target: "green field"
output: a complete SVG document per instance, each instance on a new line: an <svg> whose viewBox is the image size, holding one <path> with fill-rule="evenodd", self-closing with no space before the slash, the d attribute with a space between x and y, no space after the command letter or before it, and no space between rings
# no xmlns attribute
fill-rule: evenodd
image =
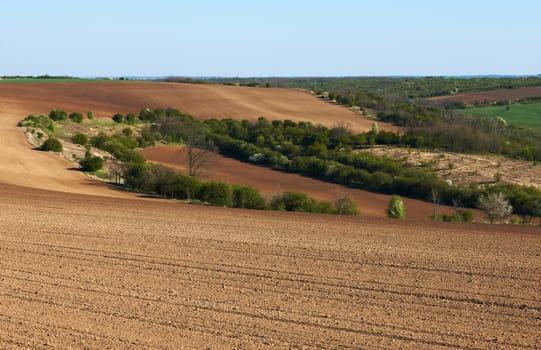
<svg viewBox="0 0 541 350"><path fill-rule="evenodd" d="M530 128L541 132L541 103L532 103L530 104L514 104L507 106L493 106L468 109L464 112L479 116L494 117L502 117L510 124L526 128Z"/></svg>

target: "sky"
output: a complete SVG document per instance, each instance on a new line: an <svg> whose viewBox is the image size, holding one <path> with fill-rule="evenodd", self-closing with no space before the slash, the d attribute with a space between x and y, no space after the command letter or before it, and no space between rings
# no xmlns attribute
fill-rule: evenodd
<svg viewBox="0 0 541 350"><path fill-rule="evenodd" d="M268 76L368 76L410 75L421 76L466 75L541 75L541 0L457 0L453 1L423 0L334 0L144 0L102 0L84 1L62 0L2 0L0 26L0 75L65 75L85 77L114 76L262 77Z"/></svg>

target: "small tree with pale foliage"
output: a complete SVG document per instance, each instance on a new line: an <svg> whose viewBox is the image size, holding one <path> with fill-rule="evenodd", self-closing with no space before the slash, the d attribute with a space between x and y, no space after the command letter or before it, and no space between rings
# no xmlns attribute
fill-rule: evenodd
<svg viewBox="0 0 541 350"><path fill-rule="evenodd" d="M356 203L354 199L350 195L346 195L342 194L340 195L339 195L334 204L335 209L338 215L358 215L359 211Z"/></svg>
<svg viewBox="0 0 541 350"><path fill-rule="evenodd" d="M490 193L486 195L481 195L478 200L478 208L483 211L484 211L488 219L492 224L497 219L502 219L510 215L511 215L513 208L509 202L501 192L496 193Z"/></svg>
<svg viewBox="0 0 541 350"><path fill-rule="evenodd" d="M376 135L379 133L379 127L377 122L373 122L371 131Z"/></svg>

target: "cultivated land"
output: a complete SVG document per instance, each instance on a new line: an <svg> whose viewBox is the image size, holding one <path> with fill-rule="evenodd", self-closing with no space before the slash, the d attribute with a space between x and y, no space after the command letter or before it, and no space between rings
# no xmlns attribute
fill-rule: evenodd
<svg viewBox="0 0 541 350"><path fill-rule="evenodd" d="M141 197L113 190L69 170L73 165L59 157L31 150L16 123L30 113L44 113L54 107L78 111L92 110L98 115L135 111L142 107L171 106L198 116L182 106L183 99L176 85L135 83L70 83L67 87L62 84L1 84L0 96L0 349L90 348L139 348L150 349L213 348L501 349L537 349L541 347L541 229L529 226L405 222L373 217L349 217L203 207ZM340 115L345 109L314 100ZM238 102L224 100L220 108L227 110ZM262 103L262 107L272 104L282 105L282 100ZM203 104L200 109L219 107Z"/></svg>
<svg viewBox="0 0 541 350"><path fill-rule="evenodd" d="M461 101L467 104L472 104L477 101L481 103L485 101L489 103L506 100L525 99L529 97L537 97L541 96L541 86L535 86L537 87L532 87L509 89L502 89L474 92L462 93L451 95L440 96L425 98L426 100L438 102L449 101Z"/></svg>
<svg viewBox="0 0 541 350"><path fill-rule="evenodd" d="M530 97L537 97L541 96L541 86L532 86L532 87L509 89L503 89L473 92L467 92L459 94L441 96L429 97L425 100L434 101L461 101L467 104L471 104L475 102L482 102L486 101L490 103L492 102L508 100L523 99Z"/></svg>

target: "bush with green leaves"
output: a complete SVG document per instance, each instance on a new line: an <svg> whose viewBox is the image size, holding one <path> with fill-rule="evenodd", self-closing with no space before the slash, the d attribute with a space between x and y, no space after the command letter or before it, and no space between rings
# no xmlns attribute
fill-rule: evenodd
<svg viewBox="0 0 541 350"><path fill-rule="evenodd" d="M462 220L464 222L472 222L473 220L473 212L470 210L463 210L461 214Z"/></svg>
<svg viewBox="0 0 541 350"><path fill-rule="evenodd" d="M67 112L61 110L53 109L52 109L49 114L50 119L51 119L54 121L63 121L67 119Z"/></svg>
<svg viewBox="0 0 541 350"><path fill-rule="evenodd" d="M327 201L321 201L321 202L309 197L306 193L287 191L273 196L270 203L270 207L275 210L288 211L307 212L326 213L331 214L336 213L333 204Z"/></svg>
<svg viewBox="0 0 541 350"><path fill-rule="evenodd" d="M101 157L97 156L92 156L89 154L87 154L84 159L80 160L79 164L80 164L82 170L86 172L94 172L101 169L103 166L103 160Z"/></svg>
<svg viewBox="0 0 541 350"><path fill-rule="evenodd" d="M352 196L348 195L341 195L335 200L334 205L334 207L336 211L337 214L342 215L357 215L359 214L359 210L357 205L355 201Z"/></svg>
<svg viewBox="0 0 541 350"><path fill-rule="evenodd" d="M56 138L53 137L49 138L41 145L40 150L44 151L61 152L63 151L63 148L62 143Z"/></svg>
<svg viewBox="0 0 541 350"><path fill-rule="evenodd" d="M261 195L258 190L252 187L248 186L237 185L232 185L232 206L237 208L254 209L265 209L267 205L266 204L265 200Z"/></svg>
<svg viewBox="0 0 541 350"><path fill-rule="evenodd" d="M116 134L110 137L104 133L100 133L90 139L90 144L95 147L106 151L112 154L116 158L124 162L144 162L144 157L133 150L139 145L134 139L123 134Z"/></svg>
<svg viewBox="0 0 541 350"><path fill-rule="evenodd" d="M233 203L233 195L232 186L228 183L217 181L210 181L202 184L199 193L198 197L203 201L207 202L212 205L217 206L232 207Z"/></svg>
<svg viewBox="0 0 541 350"><path fill-rule="evenodd" d="M86 145L88 142L88 138L85 134L81 133L78 133L73 136L72 135L71 141L76 144L82 145Z"/></svg>
<svg viewBox="0 0 541 350"><path fill-rule="evenodd" d="M123 123L124 121L124 116L122 114L118 113L114 115L113 115L112 119L117 123Z"/></svg>
<svg viewBox="0 0 541 350"><path fill-rule="evenodd" d="M391 198L389 206L387 211L388 217L402 219L406 217L406 210L405 205L400 196L394 194Z"/></svg>
<svg viewBox="0 0 541 350"><path fill-rule="evenodd" d="M311 211L313 202L311 202L309 197L305 193L295 192L290 191L277 194L271 200L270 204L272 209L276 210L291 211Z"/></svg>
<svg viewBox="0 0 541 350"><path fill-rule="evenodd" d="M133 131L131 127L127 127L122 130L122 134L128 137L131 137L133 135Z"/></svg>
<svg viewBox="0 0 541 350"><path fill-rule="evenodd" d="M94 113L92 111L88 111L87 114L87 118L90 120L94 119Z"/></svg>
<svg viewBox="0 0 541 350"><path fill-rule="evenodd" d="M452 214L449 215L444 213L433 213L431 217L432 219L437 221L452 222L472 222L473 220L473 212L470 210L464 210L460 211L456 211Z"/></svg>
<svg viewBox="0 0 541 350"><path fill-rule="evenodd" d="M137 116L133 113L130 113L126 115L124 119L125 119L126 124L127 124L131 125L136 124L137 120Z"/></svg>
<svg viewBox="0 0 541 350"><path fill-rule="evenodd" d="M82 123L83 119L83 115L81 113L77 112L73 112L69 114L69 118L72 122L77 123Z"/></svg>
<svg viewBox="0 0 541 350"><path fill-rule="evenodd" d="M41 129L50 135L50 134L54 133L56 129L54 123L49 116L45 115L30 115L18 124L21 126L37 128Z"/></svg>

